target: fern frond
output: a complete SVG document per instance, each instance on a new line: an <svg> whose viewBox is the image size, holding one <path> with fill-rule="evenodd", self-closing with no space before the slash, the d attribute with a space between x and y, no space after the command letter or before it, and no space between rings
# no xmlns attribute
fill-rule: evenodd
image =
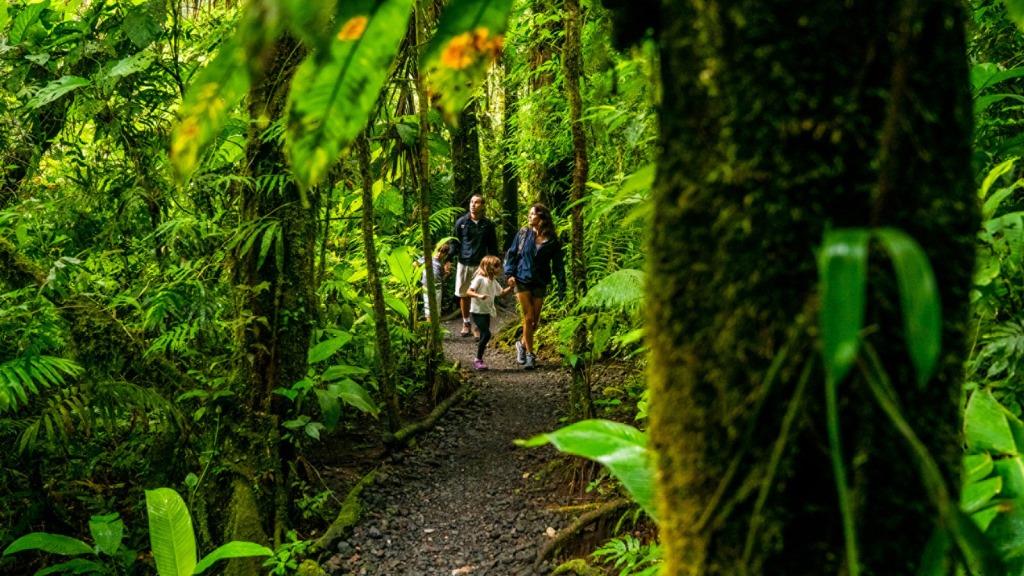
<svg viewBox="0 0 1024 576"><path fill-rule="evenodd" d="M621 310L629 312L636 312L642 303L643 297L644 274L641 270L633 269L621 269L603 278L589 290L581 303L581 307L600 310Z"/></svg>
<svg viewBox="0 0 1024 576"><path fill-rule="evenodd" d="M42 390L66 384L68 377L76 378L84 371L82 367L70 360L58 357L45 355L33 355L20 357L0 364L0 414L7 412L28 404L31 398L40 395Z"/></svg>

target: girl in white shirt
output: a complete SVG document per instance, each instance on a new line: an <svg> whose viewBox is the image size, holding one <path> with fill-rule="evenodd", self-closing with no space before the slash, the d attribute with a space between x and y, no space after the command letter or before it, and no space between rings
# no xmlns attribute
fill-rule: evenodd
<svg viewBox="0 0 1024 576"><path fill-rule="evenodd" d="M491 336L490 327L491 316L496 314L495 303L496 298L511 291L511 287L502 287L498 279L501 272L501 262L495 255L484 256L466 294L471 297L470 308L471 318L480 333L476 358L473 365L476 370L486 370L487 366L483 361L483 355Z"/></svg>

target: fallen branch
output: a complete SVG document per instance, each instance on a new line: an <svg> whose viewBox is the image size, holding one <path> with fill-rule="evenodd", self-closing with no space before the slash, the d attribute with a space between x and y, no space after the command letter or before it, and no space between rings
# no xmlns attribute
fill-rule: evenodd
<svg viewBox="0 0 1024 576"><path fill-rule="evenodd" d="M568 541L579 534L582 530L599 519L626 509L633 505L631 501L624 499L619 499L603 504L598 508L580 516L571 524L562 530L539 550L535 562L535 568L539 568L544 561Z"/></svg>
<svg viewBox="0 0 1024 576"><path fill-rule="evenodd" d="M393 447L404 444L413 437L432 428L436 423L449 409L460 401L472 390L472 386L467 381L450 396L435 407L428 416L417 422L407 425L393 434L386 433L384 437L385 446Z"/></svg>
<svg viewBox="0 0 1024 576"><path fill-rule="evenodd" d="M348 531L358 522L362 514L362 506L360 500L362 490L373 481L377 472L376 468L365 475L347 494L335 519L320 538L316 540L312 546L312 551L325 550L337 540L345 536Z"/></svg>

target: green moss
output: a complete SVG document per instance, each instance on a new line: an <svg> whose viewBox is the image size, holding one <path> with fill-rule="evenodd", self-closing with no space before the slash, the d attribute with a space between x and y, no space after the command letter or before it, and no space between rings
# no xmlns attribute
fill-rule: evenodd
<svg viewBox="0 0 1024 576"><path fill-rule="evenodd" d="M373 481L376 475L376 469L363 477L349 492L344 500L336 518L328 528L320 539L315 542L313 549L326 549L336 540L345 536L360 519L363 510L360 498L362 490Z"/></svg>
<svg viewBox="0 0 1024 576"><path fill-rule="evenodd" d="M592 567L583 559L573 559L559 565L552 573L553 576L561 574L573 574L577 576L602 576L604 572L596 568Z"/></svg>

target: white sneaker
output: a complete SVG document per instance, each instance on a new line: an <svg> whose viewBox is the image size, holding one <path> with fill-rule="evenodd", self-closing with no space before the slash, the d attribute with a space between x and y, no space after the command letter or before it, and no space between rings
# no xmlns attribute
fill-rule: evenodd
<svg viewBox="0 0 1024 576"><path fill-rule="evenodd" d="M520 364L526 364L526 352L521 340L516 340L515 344L516 354L516 361Z"/></svg>

